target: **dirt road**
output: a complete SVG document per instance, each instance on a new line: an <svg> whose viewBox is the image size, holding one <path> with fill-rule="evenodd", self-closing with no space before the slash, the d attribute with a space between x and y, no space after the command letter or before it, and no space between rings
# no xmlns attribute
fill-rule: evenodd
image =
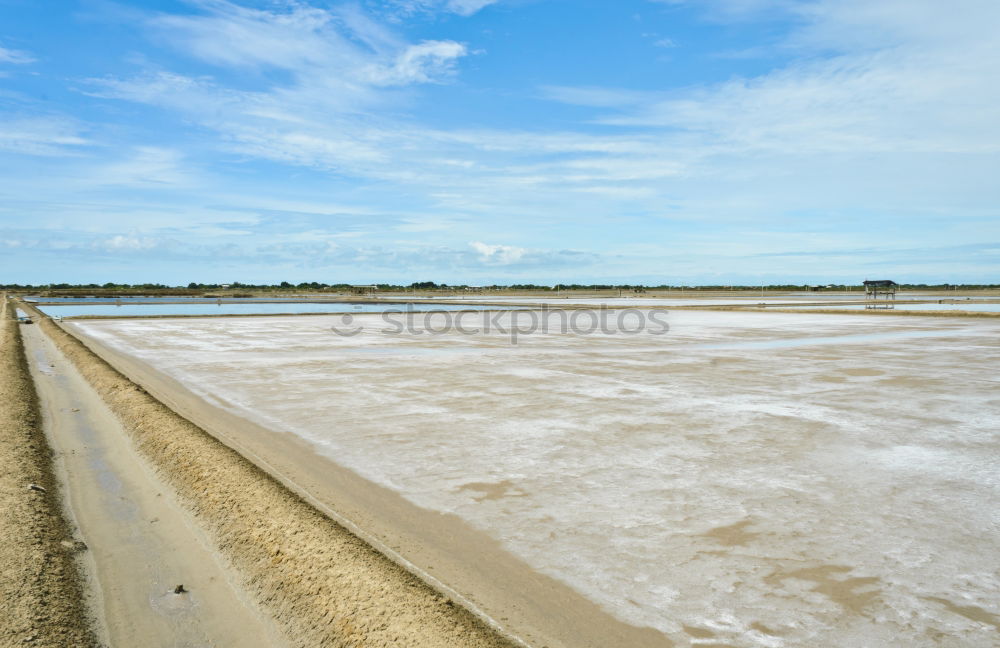
<svg viewBox="0 0 1000 648"><path fill-rule="evenodd" d="M98 642L90 629L82 602L82 589L73 558L74 543L71 530L60 514L59 488L51 468L51 454L41 429L36 397L22 349L18 324L13 320L13 305L1 294L4 303L0 306L0 625L0 647L27 646L54 648L95 646Z"/></svg>
<svg viewBox="0 0 1000 648"><path fill-rule="evenodd" d="M40 401L46 435L56 454L54 470L67 491L67 516L79 529L79 534L86 546L76 545L84 564L91 601L104 641L113 646L177 647L186 646L286 646L272 622L245 595L230 574L229 568L186 512L135 450L118 420L68 360L36 326L21 327L31 369ZM185 589L181 594L173 591L180 585Z"/></svg>

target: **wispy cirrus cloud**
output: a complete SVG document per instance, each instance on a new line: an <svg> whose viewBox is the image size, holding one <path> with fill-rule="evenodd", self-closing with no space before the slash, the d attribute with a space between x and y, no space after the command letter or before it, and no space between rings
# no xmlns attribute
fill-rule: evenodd
<svg viewBox="0 0 1000 648"><path fill-rule="evenodd" d="M195 176L184 167L182 153L174 149L149 146L140 146L129 152L122 159L110 162L93 164L79 179L83 186L108 186L162 188L195 184Z"/></svg>
<svg viewBox="0 0 1000 648"><path fill-rule="evenodd" d="M27 52L19 50L6 48L0 45L0 63L5 63L19 65L23 65L35 62L36 60L34 56Z"/></svg>
<svg viewBox="0 0 1000 648"><path fill-rule="evenodd" d="M486 7L497 3L501 0L390 0L390 4L399 12L406 14L411 14L419 12L447 12L467 16L474 14Z"/></svg>
<svg viewBox="0 0 1000 648"><path fill-rule="evenodd" d="M363 90L365 86L404 85L439 80L451 73L455 61L468 53L465 46L454 41L436 40L409 43L371 19L354 5L343 5L325 9L292 3L286 11L273 11L244 7L224 0L200 3L201 13L184 15L158 14L148 20L149 26L170 45L207 63L227 67L278 68L293 74L292 85L304 90L311 88L348 93Z"/></svg>
<svg viewBox="0 0 1000 648"><path fill-rule="evenodd" d="M383 167L391 153L404 144L406 128L372 115L399 99L398 91L412 85L445 82L454 73L456 62L467 54L466 46L455 41L427 40L411 43L372 20L353 5L322 9L295 4L283 11L252 9L224 1L198 4L202 12L189 15L155 15L146 20L155 35L171 46L223 71L246 69L277 69L287 73L274 80L238 89L217 75L185 75L152 66L144 73L130 77L90 78L88 94L158 106L176 111L223 136L223 147L252 156L347 173Z"/></svg>
<svg viewBox="0 0 1000 648"><path fill-rule="evenodd" d="M462 44L452 41L425 41L407 47L389 64L376 64L368 69L369 78L373 84L387 86L434 82L445 78L453 73L455 62L467 53L467 48Z"/></svg>
<svg viewBox="0 0 1000 648"><path fill-rule="evenodd" d="M1000 5L990 0L962 0L960 8L925 0L889 0L875 4L861 0L768 3L755 0L714 0L697 6L716 19L737 20L762 19L776 11L796 17L795 27L773 46L785 52L806 54L769 72L751 78L740 78L634 104L619 104L625 109L600 119L604 124L679 130L696 135L701 146L801 154L808 151L982 153L1000 151L1000 136L991 107L1000 104L1000 87L986 80L1000 77L1000 48L996 45L995 30L1000 23ZM582 101L589 95L602 96L596 88L581 89ZM562 89L561 99L573 99L573 91ZM664 0L679 5L689 0Z"/></svg>
<svg viewBox="0 0 1000 648"><path fill-rule="evenodd" d="M21 154L40 156L76 156L81 154L81 148L94 143L82 135L82 126L71 118L59 116L26 116L19 114L0 115L0 150Z"/></svg>

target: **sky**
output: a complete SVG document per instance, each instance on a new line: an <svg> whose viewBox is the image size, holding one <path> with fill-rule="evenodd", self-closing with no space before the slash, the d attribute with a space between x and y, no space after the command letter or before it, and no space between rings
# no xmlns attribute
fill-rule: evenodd
<svg viewBox="0 0 1000 648"><path fill-rule="evenodd" d="M73 1L0 0L0 283L376 282L729 284L858 283L868 277L910 283L1000 283L1000 1L987 0L301 0Z"/></svg>

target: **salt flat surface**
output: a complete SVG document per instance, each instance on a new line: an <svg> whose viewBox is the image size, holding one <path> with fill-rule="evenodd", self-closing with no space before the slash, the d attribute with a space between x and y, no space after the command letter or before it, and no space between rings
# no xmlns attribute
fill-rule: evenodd
<svg viewBox="0 0 1000 648"><path fill-rule="evenodd" d="M986 303L968 300L954 302L911 304L901 301L894 304L891 310L904 311L967 311L990 312L1000 312L1000 302ZM820 306L815 308L829 309L827 308L840 309L864 310L866 305L833 305L831 306ZM802 308L813 308L810 306L803 306ZM881 301L880 306L885 304Z"/></svg>
<svg viewBox="0 0 1000 648"><path fill-rule="evenodd" d="M512 346L509 333L390 334L379 315L356 316L365 329L352 337L336 336L329 327L345 327L341 317L79 321L72 326L169 374L210 398L221 397L245 417L305 437L328 457L430 509L454 513L491 535L537 570L561 580L629 623L657 628L680 646L995 646L1000 624L1000 322L916 317L677 311L668 315L668 334L562 333L554 322L548 334L524 335ZM500 313L500 326L526 314ZM481 326L483 314L475 314L464 326ZM418 331L427 315L413 317Z"/></svg>
<svg viewBox="0 0 1000 648"><path fill-rule="evenodd" d="M612 298L597 297L535 298L495 296L463 296L434 298L439 299L458 300L474 302L514 302L520 304L546 304L556 307L561 305L622 306L648 307L655 306L666 308L674 306L713 305L752 305L762 302L770 304L797 304L815 301L834 301L841 298L824 300L815 298L810 300L758 295L750 297L688 298L671 298L667 297L657 298L630 297ZM856 300L864 300L863 294L859 293L852 298Z"/></svg>
<svg viewBox="0 0 1000 648"><path fill-rule="evenodd" d="M761 302L769 304L806 304L845 301L865 301L864 291L840 293L778 293L764 291L764 293L745 293L738 296L726 295L716 297L710 296L689 297L678 291L670 296L648 297L625 296L621 297L582 297L573 295L544 297L524 297L497 295L446 295L431 297L411 297L406 300L432 299L493 302L509 301L527 304L548 304L554 306L570 304L621 306L658 306L665 307L691 305L754 305ZM952 299L948 297L922 295L918 293L899 293L896 298L897 303L912 300L929 300ZM985 299L997 299L994 297L971 297L970 301ZM378 299L392 299L387 296Z"/></svg>
<svg viewBox="0 0 1000 648"><path fill-rule="evenodd" d="M38 306L40 310L53 317L96 316L160 316L183 315L235 315L329 313L369 313L390 310L404 311L408 310L419 311L439 310L444 311L500 309L511 308L503 306L486 306L473 303L457 305L450 304L385 302L371 303L327 302L294 302L246 303L223 302L143 303L125 303L101 302L88 304L68 304L64 303Z"/></svg>

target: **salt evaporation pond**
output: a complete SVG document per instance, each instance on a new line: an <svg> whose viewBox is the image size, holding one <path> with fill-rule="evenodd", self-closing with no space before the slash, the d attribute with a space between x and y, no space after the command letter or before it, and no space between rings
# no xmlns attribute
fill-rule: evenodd
<svg viewBox="0 0 1000 648"><path fill-rule="evenodd" d="M760 307L793 307L805 309L834 309L865 310L864 294L844 294L834 295L815 294L807 296L716 298L684 298L662 297L653 298L633 297L611 298L530 298L500 297L476 298L480 301L504 303L511 302L528 305L547 305L554 308L562 306L588 306L596 308L689 308L701 306L735 306L753 309ZM931 299L925 296L907 295L901 296L894 302L887 302L897 310L918 310L922 311L949 310L964 310L988 312L1000 312L1000 302L995 298L977 298L953 302L910 303L914 301L927 301ZM881 300L878 304L880 309L888 303ZM851 300L858 303L837 303Z"/></svg>
<svg viewBox="0 0 1000 648"><path fill-rule="evenodd" d="M328 302L320 303L306 302L284 303L235 303L222 301L222 303L124 303L120 305L113 303L104 303L40 305L39 309L48 315L58 317L95 316L140 316L203 315L255 315L278 314L334 313L379 313L396 310L418 312L474 310L504 310L512 307L469 304L455 305L427 303L368 303Z"/></svg>
<svg viewBox="0 0 1000 648"><path fill-rule="evenodd" d="M887 309L885 302L880 302L875 309L880 310L911 311L961 311L984 312L1000 312L1000 303L984 303L973 301L964 301L952 303L933 303L911 304L904 301L899 301L894 304L890 303ZM847 304L849 305L803 306L805 310L812 308L846 310L864 310L871 307L863 304Z"/></svg>
<svg viewBox="0 0 1000 648"><path fill-rule="evenodd" d="M558 579L624 622L654 629L678 646L725 645L741 648L807 646L994 646L1000 625L1000 474L996 459L1000 454L1000 322L995 320L796 313L673 311L667 335L557 332L522 336L515 345L505 333L387 334L378 315L356 317L366 328L353 338L330 334L339 317L78 321L68 326L181 382L248 420L308 440L319 454L431 512L453 514L493 538L539 573ZM509 312L506 321L531 314Z"/></svg>
<svg viewBox="0 0 1000 648"><path fill-rule="evenodd" d="M683 298L577 298L563 299L535 298L517 299L497 298L503 301L515 301L521 304L534 305L545 304L555 308L561 305L619 308L642 308L657 307L666 309L677 308L728 306L738 306L756 310L762 303L764 308L779 308L794 307L805 311L811 309L864 310L870 306L863 303L842 304L834 303L814 303L852 300L863 302L863 294L847 295L821 295L795 299L783 298ZM913 301L927 300L927 297L909 296L890 302L880 301L876 306L880 310L917 311L955 311L1000 312L1000 301L985 302L980 299L975 299L938 303L909 303Z"/></svg>
<svg viewBox="0 0 1000 648"><path fill-rule="evenodd" d="M291 301L297 299L296 297L211 297L189 296L130 296L108 297L85 296L75 297L53 297L29 296L24 298L30 302L47 302L71 304L80 303L107 303L114 304L119 302L130 304L175 302L176 301L194 303L209 303L228 302L237 303L251 301Z"/></svg>

